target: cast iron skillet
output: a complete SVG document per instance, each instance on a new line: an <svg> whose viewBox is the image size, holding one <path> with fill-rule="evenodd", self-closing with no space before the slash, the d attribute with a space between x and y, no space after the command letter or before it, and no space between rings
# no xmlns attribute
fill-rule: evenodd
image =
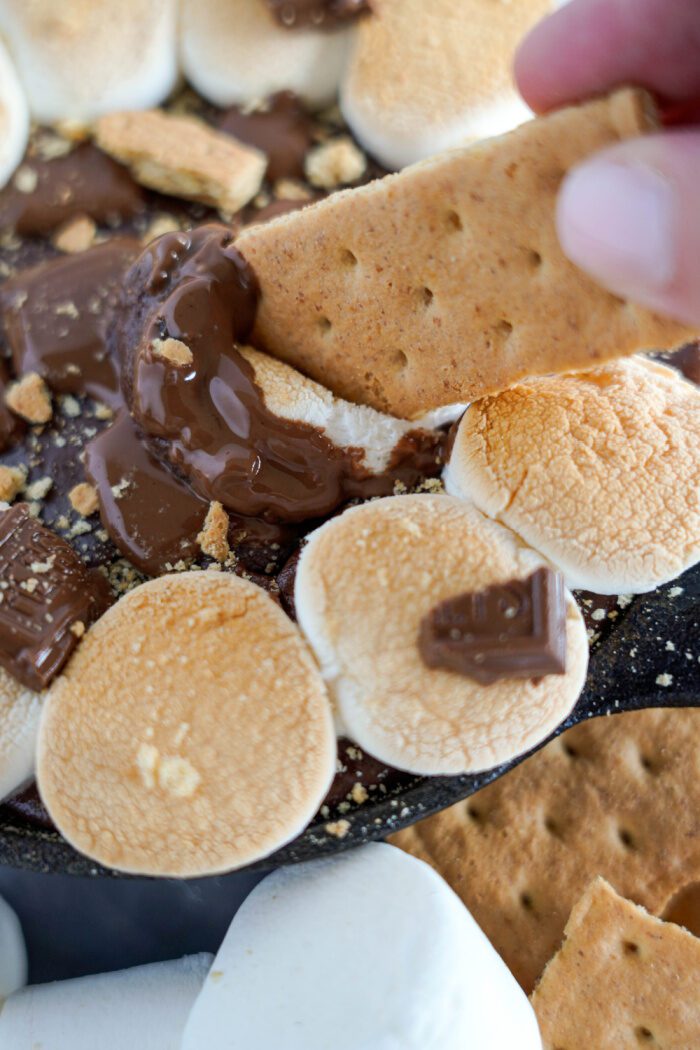
<svg viewBox="0 0 700 1050"><path fill-rule="evenodd" d="M700 707L700 565L680 578L653 593L635 598L592 652L587 683L574 711L541 746L568 728L587 719L651 707ZM381 838L470 795L501 776L528 756L524 756L491 770L472 775L408 779L395 792L370 801L343 815L349 827L341 839L327 832L325 819L316 821L295 841L253 867L261 870L308 860ZM74 851L57 833L35 827L0 807L0 863L35 871L97 876L117 876Z"/></svg>

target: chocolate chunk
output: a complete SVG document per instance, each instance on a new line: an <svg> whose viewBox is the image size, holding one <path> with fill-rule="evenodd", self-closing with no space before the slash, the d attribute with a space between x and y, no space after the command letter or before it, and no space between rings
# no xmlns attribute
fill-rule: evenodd
<svg viewBox="0 0 700 1050"><path fill-rule="evenodd" d="M307 152L313 144L314 123L297 96L287 90L273 95L261 109L248 113L242 112L240 108L233 106L220 117L218 124L221 129L242 142L255 147L265 153L268 159L267 178L273 182L283 178L304 179L304 163Z"/></svg>
<svg viewBox="0 0 700 1050"><path fill-rule="evenodd" d="M371 11L372 7L370 0L267 0L268 7L279 24L286 28L297 28L308 27L331 30L339 28L356 18Z"/></svg>
<svg viewBox="0 0 700 1050"><path fill-rule="evenodd" d="M685 378L697 385L700 385L700 342L695 342L686 345L678 350L667 355L664 355L666 362L681 372Z"/></svg>
<svg viewBox="0 0 700 1050"><path fill-rule="evenodd" d="M0 288L0 306L6 336L17 375L35 372L42 376L54 392L89 395L117 409L123 402L117 365L110 351L109 336L125 270L141 250L141 244L133 238L117 237L81 253L48 261L18 274Z"/></svg>
<svg viewBox="0 0 700 1050"><path fill-rule="evenodd" d="M143 191L133 180L127 170L91 144L81 144L65 156L45 161L28 157L25 166L36 175L36 187L30 192L23 192L12 183L0 193L0 229L12 230L23 237L46 234L76 215L87 214L98 223L111 223L134 216L145 207Z"/></svg>
<svg viewBox="0 0 700 1050"><path fill-rule="evenodd" d="M109 586L100 572L88 569L66 542L32 518L26 505L20 504L0 514L0 665L26 686L35 690L43 690L63 666L86 627L105 611L110 601Z"/></svg>
<svg viewBox="0 0 700 1050"><path fill-rule="evenodd" d="M27 427L20 418L9 410L6 403L5 395L9 382L7 372L4 365L0 360L0 454L20 439Z"/></svg>
<svg viewBox="0 0 700 1050"><path fill-rule="evenodd" d="M566 600L561 576L543 567L524 580L516 580L492 586L482 591L464 594L440 603L421 622L418 643L423 662L429 667L453 671L487 685L502 679L530 679L552 674L564 674L566 669Z"/></svg>

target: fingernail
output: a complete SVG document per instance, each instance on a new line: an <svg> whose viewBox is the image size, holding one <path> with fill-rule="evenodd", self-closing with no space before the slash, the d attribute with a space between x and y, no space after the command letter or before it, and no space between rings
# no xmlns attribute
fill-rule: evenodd
<svg viewBox="0 0 700 1050"><path fill-rule="evenodd" d="M657 171L641 163L627 163L600 158L588 162L573 170L565 180L559 198L557 219L559 236L564 250L571 260L615 291L626 293L659 291L667 287L675 277L676 251L675 195L672 187Z"/></svg>

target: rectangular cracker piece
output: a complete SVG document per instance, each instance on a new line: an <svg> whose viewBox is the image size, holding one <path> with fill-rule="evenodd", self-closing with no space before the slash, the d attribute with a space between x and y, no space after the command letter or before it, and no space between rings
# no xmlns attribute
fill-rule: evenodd
<svg viewBox="0 0 700 1050"><path fill-rule="evenodd" d="M394 836L392 842L431 864L454 889L528 994L559 945L570 910L593 878L603 875L618 891L660 916L673 896L685 885L700 880L700 778L697 773L700 750L700 709L655 709L593 719L566 732L505 776L468 799Z"/></svg>
<svg viewBox="0 0 700 1050"><path fill-rule="evenodd" d="M526 376L591 367L609 358L653 348L673 346L692 337L690 329L610 295L565 258L555 231L555 201L564 173L589 154L624 139L656 129L652 99L643 91L624 89L610 96L533 120L505 136L439 156L361 188L337 194L313 207L243 231L237 245L258 273L262 291L256 338L270 351L346 398L408 419L443 404L472 400L501 389Z"/></svg>
<svg viewBox="0 0 700 1050"><path fill-rule="evenodd" d="M700 1047L700 941L687 931L649 915L645 910L616 895L604 880L595 879L574 908L566 927L564 944L548 965L532 999L542 1033L544 1050L619 1050L643 1046L662 1047L666 1050L689 1050Z"/></svg>
<svg viewBox="0 0 700 1050"><path fill-rule="evenodd" d="M112 113L98 119L94 131L96 141L100 148L131 169L135 179L144 185L162 192L205 203L217 207L224 216L231 216L251 200L260 189L267 165L267 158L258 150L238 142L230 135L217 131L195 117L172 115L159 110Z"/></svg>

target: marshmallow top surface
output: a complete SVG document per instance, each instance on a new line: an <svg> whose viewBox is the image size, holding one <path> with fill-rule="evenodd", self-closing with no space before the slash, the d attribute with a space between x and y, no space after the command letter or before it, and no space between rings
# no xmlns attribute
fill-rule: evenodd
<svg viewBox="0 0 700 1050"><path fill-rule="evenodd" d="M113 110L146 108L162 102L174 87L177 77L177 0L123 0L117 5L106 5L88 0L62 0L58 5L52 0L0 0L0 29L5 35L28 97L32 115L38 121L49 123L65 120L87 122L99 115Z"/></svg>
<svg viewBox="0 0 700 1050"><path fill-rule="evenodd" d="M335 769L336 744L329 702L320 675L297 628L262 589L232 574L196 571L158 578L134 589L109 610L85 636L74 658L50 690L42 717L37 763L39 792L59 830L74 847L112 868L143 874L190 877L227 871L262 857L299 834L313 817L328 789Z"/></svg>
<svg viewBox="0 0 700 1050"><path fill-rule="evenodd" d="M496 1046L532 1050L541 1047L535 1017L523 993L457 897L429 867L388 845L370 845L340 857L277 871L256 888L237 914L186 1026L182 1050L231 1050L245 1046L261 1050L400 1050L493 1050Z"/></svg>
<svg viewBox="0 0 700 1050"><path fill-rule="evenodd" d="M209 101L220 106L250 102L281 90L292 90L312 105L324 105L334 98L345 66L349 29L331 33L302 29L291 31L276 25L263 0L183 0L181 19L182 62L185 74L196 89Z"/></svg>
<svg viewBox="0 0 700 1050"><path fill-rule="evenodd" d="M203 954L142 966L122 971L29 987L10 997L0 1014L0 1044L4 1047L25 1050L39 1046L44 1050L121 1050L127 1047L141 1047L148 1050L179 1050L182 1033L191 1007L201 988L212 959L211 955Z"/></svg>
<svg viewBox="0 0 700 1050"><path fill-rule="evenodd" d="M473 501L484 512L509 526L562 571L569 585L607 594L645 592L675 577L700 559L700 390L670 369L641 357L622 360L583 374L529 380L471 405L460 425L444 477L448 492Z"/></svg>
<svg viewBox="0 0 700 1050"><path fill-rule="evenodd" d="M418 639L422 620L443 600L531 575L543 560L506 529L483 516L473 505L441 495L408 495L377 500L346 511L314 531L302 551L295 583L295 603L299 624L315 652L346 733L370 754L398 768L425 774L445 774L486 769L517 756L547 736L571 710L584 684L589 651L582 617L571 595L566 595L566 674L547 674L539 679L503 679L485 687L466 675L428 667L421 658Z"/></svg>
<svg viewBox="0 0 700 1050"><path fill-rule="evenodd" d="M0 39L0 189L5 185L23 157L27 145L29 133L29 110L26 97L7 49Z"/></svg>
<svg viewBox="0 0 700 1050"><path fill-rule="evenodd" d="M4 669L0 668L0 799L5 798L13 793L32 777L35 764L35 751L41 708L41 697L23 686Z"/></svg>
<svg viewBox="0 0 700 1050"><path fill-rule="evenodd" d="M513 51L526 30L551 8L550 0L519 0L515 3L495 3L491 0L377 0L374 15L360 22L346 77L340 89L343 114L364 146L387 166L397 169L474 139L500 134L526 120L532 113L515 92L511 69Z"/></svg>
<svg viewBox="0 0 700 1050"><path fill-rule="evenodd" d="M0 1015L3 1011L2 1000L10 996L25 984L27 977L27 959L26 948L22 931L17 915L4 899L0 897ZM0 1038L2 1035L2 1027L0 1019Z"/></svg>

